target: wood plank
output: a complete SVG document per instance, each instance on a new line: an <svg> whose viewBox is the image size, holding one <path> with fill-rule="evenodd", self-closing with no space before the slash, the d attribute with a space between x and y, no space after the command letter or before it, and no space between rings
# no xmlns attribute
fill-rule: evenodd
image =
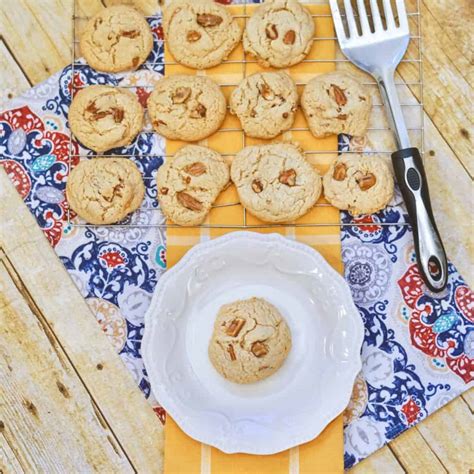
<svg viewBox="0 0 474 474"><path fill-rule="evenodd" d="M472 414L473 412L474 414L474 388L471 388L471 389L464 393L462 396L463 399L468 406Z"/></svg>
<svg viewBox="0 0 474 474"><path fill-rule="evenodd" d="M348 471L348 473L353 474L402 474L405 472L403 468L389 448L390 447L385 446L356 465L355 467Z"/></svg>
<svg viewBox="0 0 474 474"><path fill-rule="evenodd" d="M103 0L105 5L108 6L119 5L124 4L132 6L140 10L146 15L154 15L157 11L161 9L159 0Z"/></svg>
<svg viewBox="0 0 474 474"><path fill-rule="evenodd" d="M64 354L58 359L58 348L53 348L50 339L17 287L3 258L0 255L0 324L2 328L2 344L0 348L0 378L2 382L2 402L0 406L0 418L3 426L2 433L9 446L15 446L15 458L27 471L64 472L99 470L112 470L122 472L133 472L132 467L110 430L98 419L89 395Z"/></svg>
<svg viewBox="0 0 474 474"><path fill-rule="evenodd" d="M101 330L90 310L28 210L0 166L0 245L20 278L24 289L23 294L29 295L34 303L39 324L48 329L48 333L56 346L64 351L103 417L135 468L142 472L161 472L163 457L163 427L140 391L126 368ZM68 317L64 317L66 305Z"/></svg>
<svg viewBox="0 0 474 474"><path fill-rule="evenodd" d="M15 455L15 454L4 435L0 433L0 473L17 474L21 474L25 473Z"/></svg>
<svg viewBox="0 0 474 474"><path fill-rule="evenodd" d="M418 425L418 430L425 440L448 471L454 473L467 473L474 465L473 435L474 431L474 417L466 403L459 398L454 400L440 410L432 414L425 420Z"/></svg>

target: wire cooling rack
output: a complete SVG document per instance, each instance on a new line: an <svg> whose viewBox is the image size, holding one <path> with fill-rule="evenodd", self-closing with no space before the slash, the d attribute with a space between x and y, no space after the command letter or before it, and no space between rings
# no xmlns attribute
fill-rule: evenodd
<svg viewBox="0 0 474 474"><path fill-rule="evenodd" d="M408 49L397 70L399 73L395 81L413 145L419 148L424 158L424 120L423 97L423 56L420 0L406 0L411 34ZM243 224L230 225L212 224L204 224L189 227L228 229L250 229L298 227L368 226L367 222L337 222L266 224L247 224L247 213L243 208ZM147 227L168 228L181 226L167 223L157 207L143 206L130 217L120 223L100 227ZM78 35L78 22L85 22L90 18L76 14L76 0L74 0L72 21L71 94L88 85L78 86L74 82L75 72L82 67L87 67L86 63L77 57ZM317 42L332 40L336 42L336 57L332 59L305 59L301 63L334 63L337 71L349 62L341 53L335 36L314 37L313 47L317 47ZM74 137L70 133L69 150L69 171L75 159L88 159L92 157L109 157L114 155L90 153L74 153ZM392 133L384 116L381 126L369 127L370 141L378 144L382 141L379 134ZM373 149L361 151L345 151L343 153L391 155L396 148L377 146ZM247 65L256 63L256 60L247 58L244 51L242 60L229 59L222 64L241 64L243 77L247 77ZM138 217L141 212L159 212L161 219L156 223L145 223ZM180 64L178 62L165 60L159 62L147 61L139 69L146 69L158 65L171 66ZM72 218L68 207L67 220L71 227L98 227ZM119 157L139 158L154 157L172 158L173 155L141 154L120 154ZM240 127L219 128L218 132L242 132L242 148L246 146L246 136ZM314 150L304 150L305 155L339 154L339 150ZM252 3L240 2L245 10L243 14L234 14L233 16L246 22L250 15L247 12L247 5L256 5ZM382 226L409 226L409 222L374 222L373 225ZM154 84L141 84L139 85L120 85L121 88L137 88L153 90ZM378 102L373 103L373 112L379 110L382 115L384 105L377 91ZM361 82L368 87L377 88L377 83L367 76L367 80ZM308 131L308 127L291 127L288 132L299 132ZM238 87L238 82L227 83L219 82L220 87ZM331 17L331 14L312 14L313 19ZM239 206L239 202L214 205L216 207ZM330 207L330 204L317 203L315 207ZM156 19L162 16L157 14L145 17L149 19ZM225 157L234 157L234 153L220 153ZM144 134L157 133L143 130L138 135ZM297 86L303 86L307 83L295 81ZM165 40L160 40L165 46ZM410 78L404 81L402 77Z"/></svg>

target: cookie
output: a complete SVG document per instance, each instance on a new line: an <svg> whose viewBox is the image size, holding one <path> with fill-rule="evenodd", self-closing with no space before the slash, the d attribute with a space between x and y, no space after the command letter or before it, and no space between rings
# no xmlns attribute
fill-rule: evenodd
<svg viewBox="0 0 474 474"><path fill-rule="evenodd" d="M129 145L140 131L142 129L144 112L135 94L126 89L100 85L93 85L80 90L75 96L70 107L68 117L70 129L75 137L85 146L99 153L118 147Z"/></svg>
<svg viewBox="0 0 474 474"><path fill-rule="evenodd" d="M226 100L218 85L209 78L204 76L182 75L175 75L161 79L156 85L148 100L148 110L153 126L158 133L170 139L175 139L187 141L196 141L206 138L217 130L221 125L225 117L227 105Z"/></svg>
<svg viewBox="0 0 474 474"><path fill-rule="evenodd" d="M238 116L246 135L257 138L272 138L289 129L293 124L298 102L297 86L288 74L281 72L263 72L253 74L245 78L232 93L230 99L230 112Z"/></svg>
<svg viewBox="0 0 474 474"><path fill-rule="evenodd" d="M162 212L175 223L183 226L200 224L204 221L219 193L225 188L229 181L229 167L220 154L206 147L194 145L189 145L180 149L174 156L158 169L157 178L158 198Z"/></svg>
<svg viewBox="0 0 474 474"><path fill-rule="evenodd" d="M278 143L264 146L250 146L245 148L237 154L232 163L231 170L231 178L236 186L242 205L250 212L263 221L276 223L292 221L303 215L315 204L321 193L321 179L318 173L311 166L297 147L291 144Z"/></svg>
<svg viewBox="0 0 474 474"><path fill-rule="evenodd" d="M145 189L141 174L135 163L125 158L94 158L81 161L70 173L67 181L66 194L68 202L72 210L89 223L99 225L115 223L122 220L130 213L138 209L144 197Z"/></svg>
<svg viewBox="0 0 474 474"><path fill-rule="evenodd" d="M153 48L153 36L149 25L141 13L133 8L126 6L113 6L102 10L89 20L80 38L80 50L89 65L94 69L107 72L117 72L137 69L147 58Z"/></svg>
<svg viewBox="0 0 474 474"><path fill-rule="evenodd" d="M164 32L166 36L166 46L177 62L189 67L197 69L203 69L215 66L223 62L239 42L242 34L241 28L232 16L227 8L211 0L175 0L165 9L163 22Z"/></svg>
<svg viewBox="0 0 474 474"><path fill-rule="evenodd" d="M312 134L316 137L323 137L333 134L345 133L355 136L362 136L366 133L370 116L372 101L368 90L349 74L338 72L316 76L307 84L301 98L301 104Z"/></svg>
<svg viewBox="0 0 474 474"><path fill-rule="evenodd" d="M266 67L271 66L278 68L285 68L301 62L307 55L312 45L315 28L311 13L296 0L276 0L267 1L256 9L247 22L243 38L243 46L245 51L255 57L259 63Z"/></svg>
<svg viewBox="0 0 474 474"><path fill-rule="evenodd" d="M377 156L342 154L332 165L323 178L325 197L332 205L342 210L348 210L352 215L370 214L385 208L392 198L394 191L394 182L392 174L383 157Z"/></svg>
<svg viewBox="0 0 474 474"><path fill-rule="evenodd" d="M241 384L253 383L266 378L270 376L282 366L291 348L291 334L287 324L277 308L262 298L253 297L249 299L236 301L221 307L215 320L214 329L208 348L208 354L211 362L217 371L228 380Z"/></svg>

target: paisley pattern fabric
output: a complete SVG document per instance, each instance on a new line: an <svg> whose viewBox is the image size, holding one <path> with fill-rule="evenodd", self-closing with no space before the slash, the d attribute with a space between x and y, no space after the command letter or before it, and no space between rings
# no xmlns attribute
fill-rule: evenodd
<svg viewBox="0 0 474 474"><path fill-rule="evenodd" d="M123 85L131 88L144 105L151 90L150 86L164 74L161 18L149 19L155 39L154 48L146 64L135 73L111 75L95 72L83 63L68 67L8 104L8 109L0 112L0 163L6 171L87 302L103 330L163 422L166 414L153 398L141 358L140 349L144 326L143 319L158 279L166 267L166 243L164 231L151 225L163 223L164 219L157 205L154 177L164 158L164 141L148 127L131 146L114 150L107 154L130 155L142 172L146 186L146 198L141 210L124 221L139 223L141 227L87 226L69 209L64 194L69 169L78 163L79 154L94 155L74 141L70 142L67 115L71 99L71 77L76 88L91 84ZM416 269L411 228L397 224L408 219L398 192L389 208L374 215L355 218L345 213L340 214L343 223L357 222L362 225L341 227L342 251L346 277L365 326L365 338L362 349L363 368L356 380L351 401L344 415L345 429L345 465L349 468L474 384L474 295L451 264L449 268L449 286L442 295L429 294ZM362 151L367 145L366 140L340 136L339 151L355 150ZM228 5L231 0L220 0Z"/></svg>

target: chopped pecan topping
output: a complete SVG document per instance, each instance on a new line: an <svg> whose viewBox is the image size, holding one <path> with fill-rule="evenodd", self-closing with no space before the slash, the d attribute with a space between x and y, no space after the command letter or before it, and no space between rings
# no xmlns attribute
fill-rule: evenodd
<svg viewBox="0 0 474 474"><path fill-rule="evenodd" d="M184 179L185 184L189 184L191 182L191 178L192 177L188 176Z"/></svg>
<svg viewBox="0 0 474 474"><path fill-rule="evenodd" d="M275 24L270 24L266 27L265 31L267 38L271 40L274 40L278 38L278 32Z"/></svg>
<svg viewBox="0 0 474 474"><path fill-rule="evenodd" d="M343 181L346 177L347 172L347 168L345 164L343 163L339 163L334 167L333 178L337 181Z"/></svg>
<svg viewBox="0 0 474 474"><path fill-rule="evenodd" d="M167 195L169 190L170 189L166 187L162 187L160 190L160 193L164 195Z"/></svg>
<svg viewBox="0 0 474 474"><path fill-rule="evenodd" d="M287 45L291 45L295 43L296 35L295 31L294 30L291 30L287 31L283 39L283 43Z"/></svg>
<svg viewBox="0 0 474 474"><path fill-rule="evenodd" d="M85 108L86 112L92 113L93 114L98 112L95 101L94 101L90 103L89 103L86 109Z"/></svg>
<svg viewBox="0 0 474 474"><path fill-rule="evenodd" d="M109 111L98 111L94 113L91 118L93 119L91 120L98 120L103 118L111 114L111 112Z"/></svg>
<svg viewBox="0 0 474 474"><path fill-rule="evenodd" d="M201 162L195 162L185 167L184 170L185 172L194 176L199 176L205 173L206 173L207 169L205 165Z"/></svg>
<svg viewBox="0 0 474 474"><path fill-rule="evenodd" d="M183 191L177 193L177 198L179 203L184 207L190 210L195 211L201 211L203 207L201 202L189 194Z"/></svg>
<svg viewBox="0 0 474 474"><path fill-rule="evenodd" d="M260 93L265 100L269 101L274 99L275 97L275 95L273 91L267 83L263 83L261 87L260 88Z"/></svg>
<svg viewBox="0 0 474 474"><path fill-rule="evenodd" d="M219 25L223 22L223 18L217 15L205 13L201 14L197 14L197 22L200 26L207 27L211 27Z"/></svg>
<svg viewBox="0 0 474 474"><path fill-rule="evenodd" d="M347 98L343 90L338 86L334 84L330 84L330 89L332 96L336 102L339 106L345 106L347 102Z"/></svg>
<svg viewBox="0 0 474 474"><path fill-rule="evenodd" d="M197 32L199 31L192 30L187 32L186 38L188 42L194 42L198 41L201 37L201 33Z"/></svg>
<svg viewBox="0 0 474 474"><path fill-rule="evenodd" d="M279 178L279 182L286 185L291 187L296 185L296 177L297 175L295 170L293 169L288 169L290 170L285 170L280 173Z"/></svg>
<svg viewBox="0 0 474 474"><path fill-rule="evenodd" d="M138 57L134 57L132 60L132 65L135 69L137 67L140 61L140 58Z"/></svg>
<svg viewBox="0 0 474 474"><path fill-rule="evenodd" d="M364 102L367 100L366 97L362 96L357 97L359 98L359 101Z"/></svg>
<svg viewBox="0 0 474 474"><path fill-rule="evenodd" d="M128 30L130 31L125 31L121 32L121 36L133 39L141 35L139 30Z"/></svg>
<svg viewBox="0 0 474 474"><path fill-rule="evenodd" d="M227 351L229 354L231 361L235 361L237 359L235 353L233 346L230 343L227 348Z"/></svg>
<svg viewBox="0 0 474 474"><path fill-rule="evenodd" d="M190 96L192 91L191 88L187 87L178 87L175 91L172 96L172 102L175 104L181 104L185 102Z"/></svg>
<svg viewBox="0 0 474 474"><path fill-rule="evenodd" d="M256 179L254 181L253 179L251 186L252 188L255 193L259 193L263 191L263 185L260 180Z"/></svg>
<svg viewBox="0 0 474 474"><path fill-rule="evenodd" d="M230 324L225 331L228 336L233 337L237 337L246 322L246 320L242 318L234 318L236 319L232 320Z"/></svg>
<svg viewBox="0 0 474 474"><path fill-rule="evenodd" d="M121 123L124 117L124 110L120 108L112 108L113 120L114 118L115 123Z"/></svg>
<svg viewBox="0 0 474 474"><path fill-rule="evenodd" d="M268 349L266 345L259 341L257 341L253 343L251 347L251 351L255 357L260 358L264 356L268 353Z"/></svg>
<svg viewBox="0 0 474 474"><path fill-rule="evenodd" d="M347 114L339 114L336 118L339 120L346 120L347 118Z"/></svg>
<svg viewBox="0 0 474 474"><path fill-rule="evenodd" d="M250 117L255 118L257 114L255 110L256 109L252 109L250 113Z"/></svg>
<svg viewBox="0 0 474 474"><path fill-rule="evenodd" d="M376 184L376 179L375 175L371 173L367 173L367 174L361 176L357 178L356 177L356 181L362 191L366 191L372 187Z"/></svg>
<svg viewBox="0 0 474 474"><path fill-rule="evenodd" d="M196 118L196 119L205 117L207 111L205 106L201 104L198 104L196 108L192 111L191 110L190 117L192 118Z"/></svg>

